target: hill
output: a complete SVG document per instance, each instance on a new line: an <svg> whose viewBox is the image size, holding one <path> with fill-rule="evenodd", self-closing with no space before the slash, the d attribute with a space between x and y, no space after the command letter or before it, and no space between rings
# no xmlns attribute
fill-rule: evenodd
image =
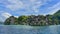
<svg viewBox="0 0 60 34"><path fill-rule="evenodd" d="M60 10L59 10L53 15L56 16L60 16Z"/></svg>

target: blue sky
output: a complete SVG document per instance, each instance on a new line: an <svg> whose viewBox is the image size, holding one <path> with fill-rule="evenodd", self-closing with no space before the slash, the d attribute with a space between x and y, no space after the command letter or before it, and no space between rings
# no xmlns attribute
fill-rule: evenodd
<svg viewBox="0 0 60 34"><path fill-rule="evenodd" d="M16 17L20 16L20 15L38 15L39 14L39 15L54 14L57 10L60 10L60 0L0 0L0 21L4 21L7 18L11 16L12 16L12 15ZM4 20L3 19L4 19Z"/></svg>

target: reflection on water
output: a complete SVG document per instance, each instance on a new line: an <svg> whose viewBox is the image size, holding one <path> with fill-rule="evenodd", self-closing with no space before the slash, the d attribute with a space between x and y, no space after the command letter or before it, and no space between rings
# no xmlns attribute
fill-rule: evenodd
<svg viewBox="0 0 60 34"><path fill-rule="evenodd" d="M28 26L18 25L0 25L0 34L60 34L60 25L55 26L57 25L53 26L45 26L41 27L43 26L37 27Z"/></svg>

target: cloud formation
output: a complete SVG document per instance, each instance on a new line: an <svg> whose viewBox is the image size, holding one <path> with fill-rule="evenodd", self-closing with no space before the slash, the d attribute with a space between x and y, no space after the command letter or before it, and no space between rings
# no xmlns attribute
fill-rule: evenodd
<svg viewBox="0 0 60 34"><path fill-rule="evenodd" d="M38 12L38 9L37 8L42 5L41 1L33 0L27 0L29 1L25 0L27 1L15 0L9 0L7 1L11 4L7 4L6 7L14 11L21 9L24 9L28 11L33 11Z"/></svg>
<svg viewBox="0 0 60 34"><path fill-rule="evenodd" d="M2 16L6 17L4 18L9 18L11 15L12 17L12 15L6 12L1 14L3 15Z"/></svg>
<svg viewBox="0 0 60 34"><path fill-rule="evenodd" d="M0 11L0 21L4 21L3 22L8 18L11 16L13 16L9 13L4 11Z"/></svg>
<svg viewBox="0 0 60 34"><path fill-rule="evenodd" d="M53 14L59 10L60 10L60 2L57 3L51 7L48 8L49 12L50 10L49 14Z"/></svg>
<svg viewBox="0 0 60 34"><path fill-rule="evenodd" d="M16 10L23 7L23 3L21 1L17 0L9 0L7 1L11 4L7 4L6 7L12 10Z"/></svg>

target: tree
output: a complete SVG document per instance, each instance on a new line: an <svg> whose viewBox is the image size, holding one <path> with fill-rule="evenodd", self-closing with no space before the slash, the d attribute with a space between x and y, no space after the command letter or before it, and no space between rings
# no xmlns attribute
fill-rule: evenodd
<svg viewBox="0 0 60 34"><path fill-rule="evenodd" d="M18 23L20 24L24 24L22 25L27 24L27 22L28 16L20 16L18 19Z"/></svg>

